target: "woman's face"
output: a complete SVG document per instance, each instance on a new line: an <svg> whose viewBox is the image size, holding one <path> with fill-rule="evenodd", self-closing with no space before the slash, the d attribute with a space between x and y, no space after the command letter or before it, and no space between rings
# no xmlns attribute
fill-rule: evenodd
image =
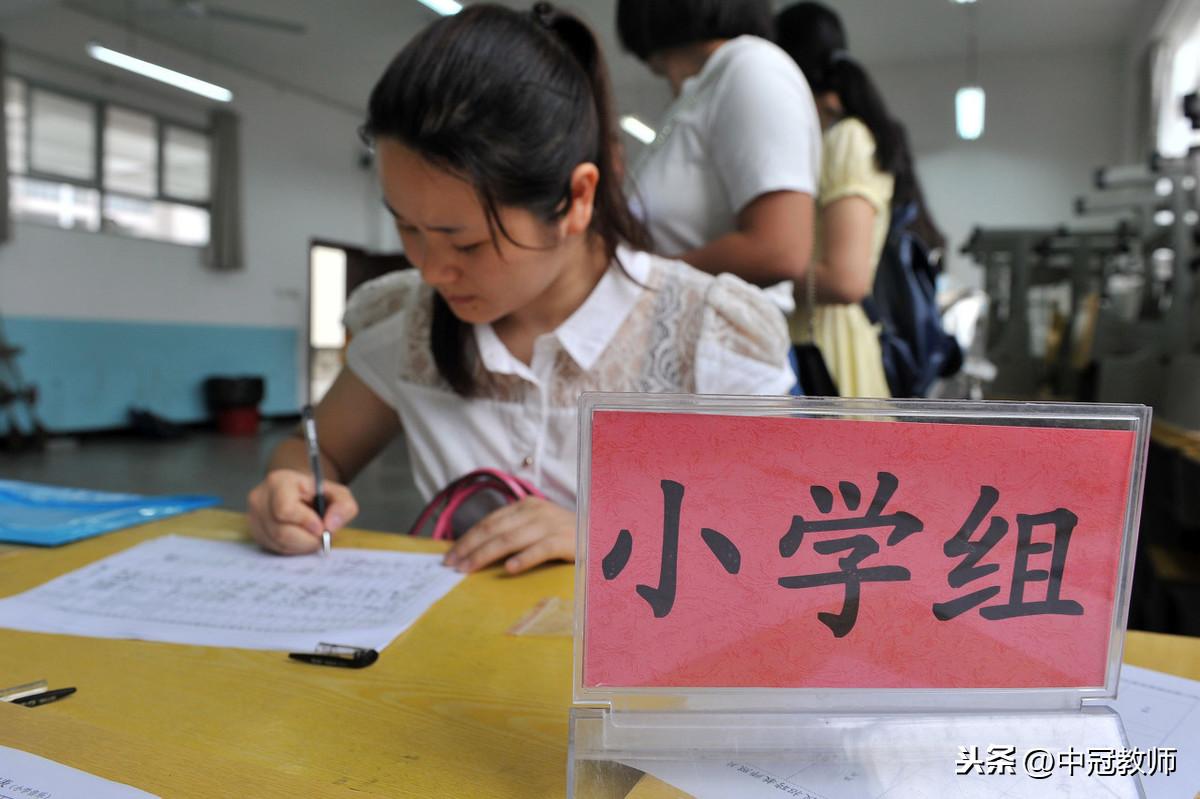
<svg viewBox="0 0 1200 799"><path fill-rule="evenodd" d="M484 207L471 183L438 168L399 141L384 137L375 142L384 200L395 221L406 255L427 283L443 297L456 317L470 324L491 324L532 304L544 295L564 272L566 260L560 251L561 233L554 224L546 224L524 209L500 207L499 216L512 241L498 231L494 245Z"/></svg>

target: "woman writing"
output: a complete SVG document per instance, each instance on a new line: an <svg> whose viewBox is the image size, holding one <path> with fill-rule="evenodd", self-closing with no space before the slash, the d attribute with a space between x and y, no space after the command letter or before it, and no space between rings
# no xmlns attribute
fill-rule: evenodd
<svg viewBox="0 0 1200 799"><path fill-rule="evenodd" d="M582 391L786 393L792 384L783 319L759 290L729 275L717 278L646 252L647 234L630 212L620 186L620 159L604 62L592 32L575 17L541 2L526 14L495 5L476 5L430 25L400 52L372 91L364 133L375 147L384 199L415 269L388 275L360 289L348 304L347 324L354 334L343 371L315 412L329 503L324 520L312 510L313 488L302 439L285 440L272 455L266 479L249 494L253 536L265 548L285 554L315 551L323 525L336 531L358 512L347 482L396 435L405 435L418 489L427 498L458 476L483 467L502 469L538 485L547 499L528 498L490 513L455 542L446 562L465 572L499 561L513 574L550 559L574 559L578 423L576 405Z"/></svg>

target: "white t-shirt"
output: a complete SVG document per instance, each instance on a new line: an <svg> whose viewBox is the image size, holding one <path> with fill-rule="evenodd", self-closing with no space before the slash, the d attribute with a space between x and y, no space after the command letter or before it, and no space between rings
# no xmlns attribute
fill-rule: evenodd
<svg viewBox="0 0 1200 799"><path fill-rule="evenodd" d="M348 368L399 414L418 490L427 500L454 478L479 468L498 468L528 479L553 500L573 510L576 500L578 444L578 396L585 391L751 394L787 394L795 380L788 361L789 338L784 320L762 291L731 275L711 276L680 262L624 248L583 304L557 329L536 339L529 366L510 354L490 325L474 325L474 340L479 356L474 368L482 396L466 399L456 394L437 372L430 346L432 292L415 269L392 273L363 285L349 298L345 325L354 334L347 353Z"/></svg>
<svg viewBox="0 0 1200 799"><path fill-rule="evenodd" d="M725 43L710 56L700 72L684 81L680 95L668 110L655 142L633 171L631 192L659 252L674 257L737 230L737 216L751 201L768 192L787 190L816 195L821 159L821 130L811 90L797 65L781 48L756 36L740 36ZM782 282L767 290L773 300L788 314L794 309L791 282Z"/></svg>

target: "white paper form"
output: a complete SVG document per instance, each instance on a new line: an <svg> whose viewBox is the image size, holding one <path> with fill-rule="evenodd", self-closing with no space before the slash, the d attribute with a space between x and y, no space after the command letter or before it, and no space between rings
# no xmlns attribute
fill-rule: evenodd
<svg viewBox="0 0 1200 799"><path fill-rule="evenodd" d="M168 536L151 540L57 578L17 596L0 600L0 626L28 631L266 650L313 651L320 641L381 650L462 579L462 575L442 565L440 555L340 548L325 556L283 557L262 552L252 544Z"/></svg>
<svg viewBox="0 0 1200 799"><path fill-rule="evenodd" d="M1136 789L1112 790L1087 777L1056 775L1044 780L1034 780L1022 774L1001 776L955 776L952 769L943 777L932 777L927 769L897 764L885 774L866 775L852 769L814 762L797 771L795 763L728 761L700 771L693 764L633 762L637 767L699 799L782 799L950 799L1043 799L1047 797L1089 799L1137 799Z"/></svg>
<svg viewBox="0 0 1200 799"><path fill-rule="evenodd" d="M0 799L159 799L155 795L75 769L47 759L16 749L0 746Z"/></svg>
<svg viewBox="0 0 1200 799"><path fill-rule="evenodd" d="M1121 715L1131 747L1147 750L1158 747L1173 747L1177 749L1177 771L1172 775L1158 774L1141 778L1148 799L1191 799L1200 794L1200 682L1128 665L1122 665L1117 700L1108 703Z"/></svg>
<svg viewBox="0 0 1200 799"><path fill-rule="evenodd" d="M919 726L900 727L877 722L865 724L857 733L845 735L825 754L800 757L749 756L709 762L644 760L622 761L700 799L782 799L948 799L1037 799L1050 796L1060 799L1139 799L1133 778L1100 778L1078 769L1073 775L1055 768L1045 779L1034 779L1023 769L1022 756L1035 747L1057 752L1073 741L1097 747L1124 748L1116 723L1098 725L1076 713L999 719L980 717L946 718L923 732ZM981 754L991 745L1012 745L1017 753L1015 773L956 774L957 746L946 745L950 742L979 747Z"/></svg>

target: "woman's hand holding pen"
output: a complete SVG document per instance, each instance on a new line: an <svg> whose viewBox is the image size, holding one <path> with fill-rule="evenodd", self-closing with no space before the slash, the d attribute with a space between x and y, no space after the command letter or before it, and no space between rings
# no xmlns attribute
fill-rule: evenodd
<svg viewBox="0 0 1200 799"><path fill-rule="evenodd" d="M282 554L302 554L314 552L320 548L322 530L335 531L350 522L359 512L358 506L347 486L325 479L322 487L327 503L324 521L314 509L315 489L313 476L300 471L282 468L272 470L263 481L250 492L248 498L248 514L251 532L256 542L265 549Z"/></svg>
<svg viewBox="0 0 1200 799"><path fill-rule="evenodd" d="M462 572L472 572L503 559L506 572L517 574L549 560L574 561L576 522L574 513L546 499L528 497L498 509L489 514L457 540L445 559L445 564Z"/></svg>

